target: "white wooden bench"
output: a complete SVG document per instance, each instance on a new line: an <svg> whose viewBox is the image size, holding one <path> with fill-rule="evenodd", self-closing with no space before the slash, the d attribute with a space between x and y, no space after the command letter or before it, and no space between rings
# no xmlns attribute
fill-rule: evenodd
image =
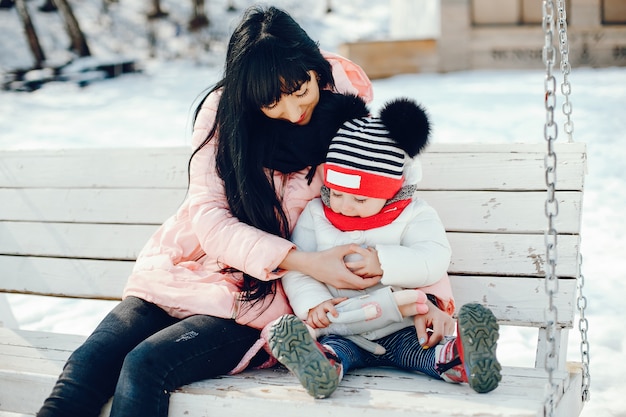
<svg viewBox="0 0 626 417"><path fill-rule="evenodd" d="M438 210L448 231L453 250L450 272L458 304L480 302L492 309L501 324L538 328L536 366L526 367L504 366L501 385L489 394L476 394L466 385L446 384L421 375L386 369L370 369L349 373L331 398L317 401L308 396L293 376L281 369L256 371L199 382L181 388L172 395L170 413L171 417L218 416L226 412L232 417L255 415L306 416L530 416L542 416L546 385L544 312L547 302L544 283L545 178L544 171L544 144L435 144L423 155L424 177L419 194ZM186 192L188 149L181 148L0 151L0 292L117 300L138 252L154 229L178 207ZM559 292L555 302L558 309L557 353L559 366L554 379L559 383L557 415L565 417L577 416L582 408L580 363L566 363L567 333L573 326L576 310L576 283L586 150L584 144L559 144L556 148L558 155L558 260ZM47 396L68 355L85 339L79 336L9 329L0 327L0 416L33 415Z"/></svg>

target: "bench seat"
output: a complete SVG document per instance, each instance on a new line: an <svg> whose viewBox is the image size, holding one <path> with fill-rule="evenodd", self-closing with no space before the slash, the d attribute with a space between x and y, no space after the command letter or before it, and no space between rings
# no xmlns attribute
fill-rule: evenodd
<svg viewBox="0 0 626 417"><path fill-rule="evenodd" d="M487 394L477 395L466 385L447 384L428 377L392 369L375 368L354 371L347 375L334 395L325 400L315 400L306 393L295 377L283 368L248 371L236 376L228 376L195 383L181 388L172 394L169 417L218 416L227 412L232 417L246 417L253 415L269 415L272 410L281 409L281 415L309 417L326 416L339 417L363 415L384 417L391 416L460 416L471 406L473 415L488 416L535 417L543 402L546 377L544 370L518 367L503 367L502 381L497 389ZM85 339L81 336L0 328L0 399L2 407L32 416L47 396L69 354ZM560 384L569 383L575 391L581 384L580 369L571 363L569 376L562 371L556 376ZM568 416L578 414L571 412Z"/></svg>
<svg viewBox="0 0 626 417"><path fill-rule="evenodd" d="M487 394L476 394L466 385L454 385L399 370L379 368L351 371L331 398L318 401L310 397L291 374L282 368L246 372L191 384L173 392L169 417L232 416L266 415L329 416L543 416L548 376L544 368L547 352L545 314L547 303L545 284L545 183L544 144L431 144L422 157L424 178L417 193L439 211L453 249L449 273L458 306L476 301L490 308L502 326L520 326L537 329L535 361L532 366L504 366L501 386ZM19 151L0 151L0 292L62 297L111 300L119 299L133 262L148 237L181 204L186 192L188 148L122 148ZM558 310L556 340L556 416L571 417L581 413L581 364L566 362L568 332L575 324L580 235L586 156L585 144L557 144L558 164L557 172L558 290L554 303ZM49 393L68 355L84 340L83 336L22 330L0 327L0 417L33 416Z"/></svg>

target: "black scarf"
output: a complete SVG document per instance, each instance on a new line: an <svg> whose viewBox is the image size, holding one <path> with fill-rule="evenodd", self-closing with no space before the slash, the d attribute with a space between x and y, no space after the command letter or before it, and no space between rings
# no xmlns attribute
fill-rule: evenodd
<svg viewBox="0 0 626 417"><path fill-rule="evenodd" d="M263 166L284 173L296 172L311 166L308 177L310 182L316 167L325 161L325 157L330 143L340 126L347 120L367 116L369 112L363 100L359 96L338 94L323 89L320 93L320 100L314 111L311 120L307 125L301 126L285 121L263 117L259 125L259 131L255 135L255 140L259 140L259 150L262 156Z"/></svg>

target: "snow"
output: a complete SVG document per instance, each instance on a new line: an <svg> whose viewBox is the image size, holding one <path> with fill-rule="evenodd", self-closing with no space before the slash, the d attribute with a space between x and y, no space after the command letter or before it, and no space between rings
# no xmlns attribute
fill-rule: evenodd
<svg viewBox="0 0 626 417"><path fill-rule="evenodd" d="M212 26L199 35L178 36L189 14L188 2L164 3L174 23L147 23L140 18L144 2L127 0L123 5L113 5L109 16L99 11L100 0L82 1L75 11L80 21L88 21L88 34L94 54L108 59L116 54L141 60L141 72L91 83L84 87L68 82L50 82L32 93L0 91L0 149L12 149L189 145L193 104L204 90L217 80L222 70L225 38L239 14L225 12L225 1L208 1L209 15ZM589 160L582 225L582 246L591 364L591 399L582 412L583 417L626 417L626 390L620 380L626 369L626 336L621 321L621 297L626 296L626 232L624 212L626 205L626 132L626 120L623 116L626 102L626 68L574 68L571 76L574 129L574 140L587 143ZM410 74L374 81L375 100L370 107L375 111L387 100L400 96L412 96L427 108L434 124L433 142L543 142L544 109L543 104L543 69L522 71L472 71L442 74ZM389 3L360 0L333 2L335 12L325 15L325 2L304 2L277 0L272 3L288 10L325 49L335 51L341 42L359 39L388 37ZM7 299L16 321L12 324L8 313L0 311L7 325L16 324L22 328L88 335L115 302L48 299L34 296L8 295ZM15 11L0 11L0 69L29 66L29 60ZM531 364L537 332L521 329L505 328L498 352L501 361L506 365ZM65 41L58 34L47 38L45 48L56 51L50 61L61 62L67 54L57 47ZM580 361L580 337L576 326L570 333L569 360ZM151 59L146 35L151 26L157 29L157 55ZM50 15L33 12L34 22L52 28L60 24ZM116 36L105 38L104 34L113 29Z"/></svg>

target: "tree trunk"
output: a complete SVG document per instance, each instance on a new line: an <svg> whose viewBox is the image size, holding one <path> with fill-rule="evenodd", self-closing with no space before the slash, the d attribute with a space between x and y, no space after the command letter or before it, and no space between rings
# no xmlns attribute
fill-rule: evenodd
<svg viewBox="0 0 626 417"><path fill-rule="evenodd" d="M55 3L65 22L67 32L71 40L71 49L81 57L91 56L91 54L85 37L77 21L67 0L54 0Z"/></svg>
<svg viewBox="0 0 626 417"><path fill-rule="evenodd" d="M32 53L35 61L34 68L42 68L44 61L46 60L44 52L41 46L33 24L27 7L24 0L15 0L15 5L19 15Z"/></svg>
<svg viewBox="0 0 626 417"><path fill-rule="evenodd" d="M160 0L152 0L152 10L147 14L148 19L156 19L160 18L165 17L169 14L168 13L162 10L160 2Z"/></svg>
<svg viewBox="0 0 626 417"><path fill-rule="evenodd" d="M14 5L14 1L12 0L0 0L0 9L11 9Z"/></svg>
<svg viewBox="0 0 626 417"><path fill-rule="evenodd" d="M43 12L53 12L58 10L55 3L54 4L54 0L45 0L43 4L39 6L39 10Z"/></svg>
<svg viewBox="0 0 626 417"><path fill-rule="evenodd" d="M119 0L102 0L102 11L104 14L108 14L110 9L110 7L108 7L114 3L119 3Z"/></svg>
<svg viewBox="0 0 626 417"><path fill-rule="evenodd" d="M209 20L206 14L205 9L205 4L204 0L193 0L192 16L189 22L189 30L194 31L198 30L209 25Z"/></svg>

